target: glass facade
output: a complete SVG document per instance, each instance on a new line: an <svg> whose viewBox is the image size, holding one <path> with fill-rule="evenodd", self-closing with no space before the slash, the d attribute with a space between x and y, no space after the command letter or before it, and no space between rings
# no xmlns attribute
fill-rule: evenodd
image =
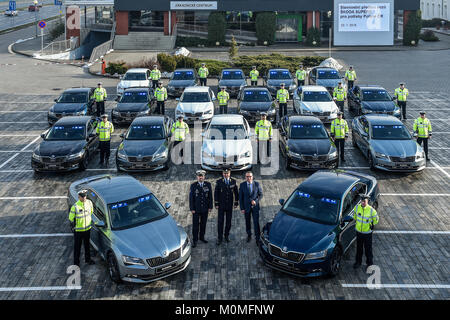
<svg viewBox="0 0 450 320"><path fill-rule="evenodd" d="M140 10L142 11L129 11L129 26L130 30L135 31L144 30L142 31L149 30L162 30L164 27L164 12L158 11Z"/></svg>

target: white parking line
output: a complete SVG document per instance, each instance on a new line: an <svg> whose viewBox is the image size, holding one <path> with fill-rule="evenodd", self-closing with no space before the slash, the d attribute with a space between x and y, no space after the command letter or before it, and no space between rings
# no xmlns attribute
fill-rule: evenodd
<svg viewBox="0 0 450 320"><path fill-rule="evenodd" d="M39 102L31 101L0 101L0 103L5 104L38 104L48 104L55 103L55 101L37 101Z"/></svg>
<svg viewBox="0 0 450 320"><path fill-rule="evenodd" d="M0 165L0 169L4 167L4 166L10 162L20 154L21 153L15 153L15 154L2 164ZM25 150L31 145L37 141L39 138L40 140L40 136L37 137L31 142L19 151L23 151Z"/></svg>
<svg viewBox="0 0 450 320"><path fill-rule="evenodd" d="M56 199L66 199L69 197L65 196L31 196L27 197L0 197L0 200L39 200Z"/></svg>
<svg viewBox="0 0 450 320"><path fill-rule="evenodd" d="M380 196L416 196L433 197L431 196L440 197L450 197L450 193L380 193Z"/></svg>
<svg viewBox="0 0 450 320"><path fill-rule="evenodd" d="M0 113L23 113L27 112L30 113L28 112L39 113L45 113L43 112L47 113L49 111L47 110L24 110L20 111L4 110L0 110Z"/></svg>
<svg viewBox="0 0 450 320"><path fill-rule="evenodd" d="M349 288L355 288L378 289L450 289L450 285L444 284L370 284L372 285L364 284L341 284L342 287Z"/></svg>
<svg viewBox="0 0 450 320"><path fill-rule="evenodd" d="M73 290L81 290L82 286L50 286L46 287L10 287L0 288L0 292L6 292L25 291L52 291Z"/></svg>
<svg viewBox="0 0 450 320"><path fill-rule="evenodd" d="M432 160L430 160L431 165L432 164L440 171L450 179L450 174L443 170L443 168L441 167L436 163Z"/></svg>
<svg viewBox="0 0 450 320"><path fill-rule="evenodd" d="M53 234L14 234L4 235L0 235L0 238L25 238L44 237L66 237L73 236L73 233L57 233Z"/></svg>
<svg viewBox="0 0 450 320"><path fill-rule="evenodd" d="M48 122L46 121L18 121L22 124L35 124L33 123L40 124L48 124ZM0 124L16 124L19 122L17 121L1 121Z"/></svg>
<svg viewBox="0 0 450 320"><path fill-rule="evenodd" d="M424 231L426 230L418 231L398 230L374 230L374 233L381 234L439 234L450 235L450 231Z"/></svg>

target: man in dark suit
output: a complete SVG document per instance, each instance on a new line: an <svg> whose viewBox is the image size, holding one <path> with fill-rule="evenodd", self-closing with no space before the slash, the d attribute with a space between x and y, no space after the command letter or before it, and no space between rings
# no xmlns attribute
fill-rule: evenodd
<svg viewBox="0 0 450 320"><path fill-rule="evenodd" d="M248 243L251 239L251 217L253 217L254 230L255 234L255 238L257 243L259 242L260 231L259 220L259 212L260 208L259 203L262 198L263 194L262 189L258 182L253 181L253 176L252 172L247 172L245 176L246 181L240 184L239 193L239 199L241 212L245 215L246 226L247 236L248 234L247 241Z"/></svg>
<svg viewBox="0 0 450 320"><path fill-rule="evenodd" d="M192 247L195 248L197 245L198 239L205 243L209 243L204 237L205 233L208 214L213 208L213 204L212 187L210 183L205 180L205 176L206 172L203 170L199 170L196 172L198 181L190 185L189 204L192 215L193 233L193 243Z"/></svg>
<svg viewBox="0 0 450 320"><path fill-rule="evenodd" d="M231 227L233 204L235 209L238 205L238 188L235 179L230 178L230 170L226 168L223 172L223 178L216 181L214 193L215 208L218 209L218 236L217 245L220 245L222 243L224 231L224 218L226 218L225 227L225 241L230 243L229 236Z"/></svg>

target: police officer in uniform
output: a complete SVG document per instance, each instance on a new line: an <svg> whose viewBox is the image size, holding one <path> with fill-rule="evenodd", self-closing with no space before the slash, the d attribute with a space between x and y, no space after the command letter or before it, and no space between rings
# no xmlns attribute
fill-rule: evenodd
<svg viewBox="0 0 450 320"><path fill-rule="evenodd" d="M230 243L229 236L231 226L233 206L237 209L239 197L237 184L235 179L230 178L230 169L224 169L223 172L223 178L216 181L214 192L214 196L215 208L218 209L218 236L217 245L220 245L222 243L224 231L224 217L225 219L225 241Z"/></svg>
<svg viewBox="0 0 450 320"><path fill-rule="evenodd" d="M198 239L205 243L209 243L205 238L205 233L208 216L208 213L212 211L213 206L213 202L212 187L210 183L205 180L205 176L206 172L203 170L199 170L196 172L197 176L197 182L193 183L190 187L189 202L190 210L192 214L193 234L193 243L192 247L195 248L197 245Z"/></svg>
<svg viewBox="0 0 450 320"><path fill-rule="evenodd" d="M91 265L95 264L90 255L90 233L92 218L93 209L93 205L91 201L87 197L87 190L82 190L78 192L78 200L71 208L69 215L69 219L72 229L74 233L74 265L80 266L80 257L81 247L84 243L85 258L85 262Z"/></svg>
<svg viewBox="0 0 450 320"><path fill-rule="evenodd" d="M106 166L108 165L109 158L110 154L110 145L111 135L114 131L114 125L106 119L108 118L107 114L102 114L102 121L97 125L96 132L99 136L100 159L99 164Z"/></svg>
<svg viewBox="0 0 450 320"><path fill-rule="evenodd" d="M430 120L425 116L427 112L423 111L420 111L420 117L415 120L413 127L414 135L417 139L417 143L422 146L423 143L423 148L426 155L426 160L428 161L430 160L428 154L428 140L431 138L432 134L432 128Z"/></svg>
<svg viewBox="0 0 450 320"><path fill-rule="evenodd" d="M107 98L107 94L106 89L102 87L102 83L100 82L99 81L98 86L94 91L93 96L94 100L95 98L96 106L96 113L97 117L99 117L103 114L105 113L105 102Z"/></svg>
<svg viewBox="0 0 450 320"><path fill-rule="evenodd" d="M156 113L164 115L165 113L165 101L167 101L168 97L167 90L166 88L162 86L162 82L160 80L158 83L158 86L154 92L154 97L156 98L157 102Z"/></svg>

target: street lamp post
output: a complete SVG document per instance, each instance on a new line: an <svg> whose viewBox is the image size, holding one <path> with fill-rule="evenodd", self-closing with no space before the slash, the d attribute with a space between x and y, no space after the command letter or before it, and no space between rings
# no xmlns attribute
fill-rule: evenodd
<svg viewBox="0 0 450 320"><path fill-rule="evenodd" d="M332 40L332 36L333 20L331 23L331 27L329 29L329 56L331 59L331 52ZM327 17L330 18L331 18L332 14L332 11L328 11L327 13Z"/></svg>

